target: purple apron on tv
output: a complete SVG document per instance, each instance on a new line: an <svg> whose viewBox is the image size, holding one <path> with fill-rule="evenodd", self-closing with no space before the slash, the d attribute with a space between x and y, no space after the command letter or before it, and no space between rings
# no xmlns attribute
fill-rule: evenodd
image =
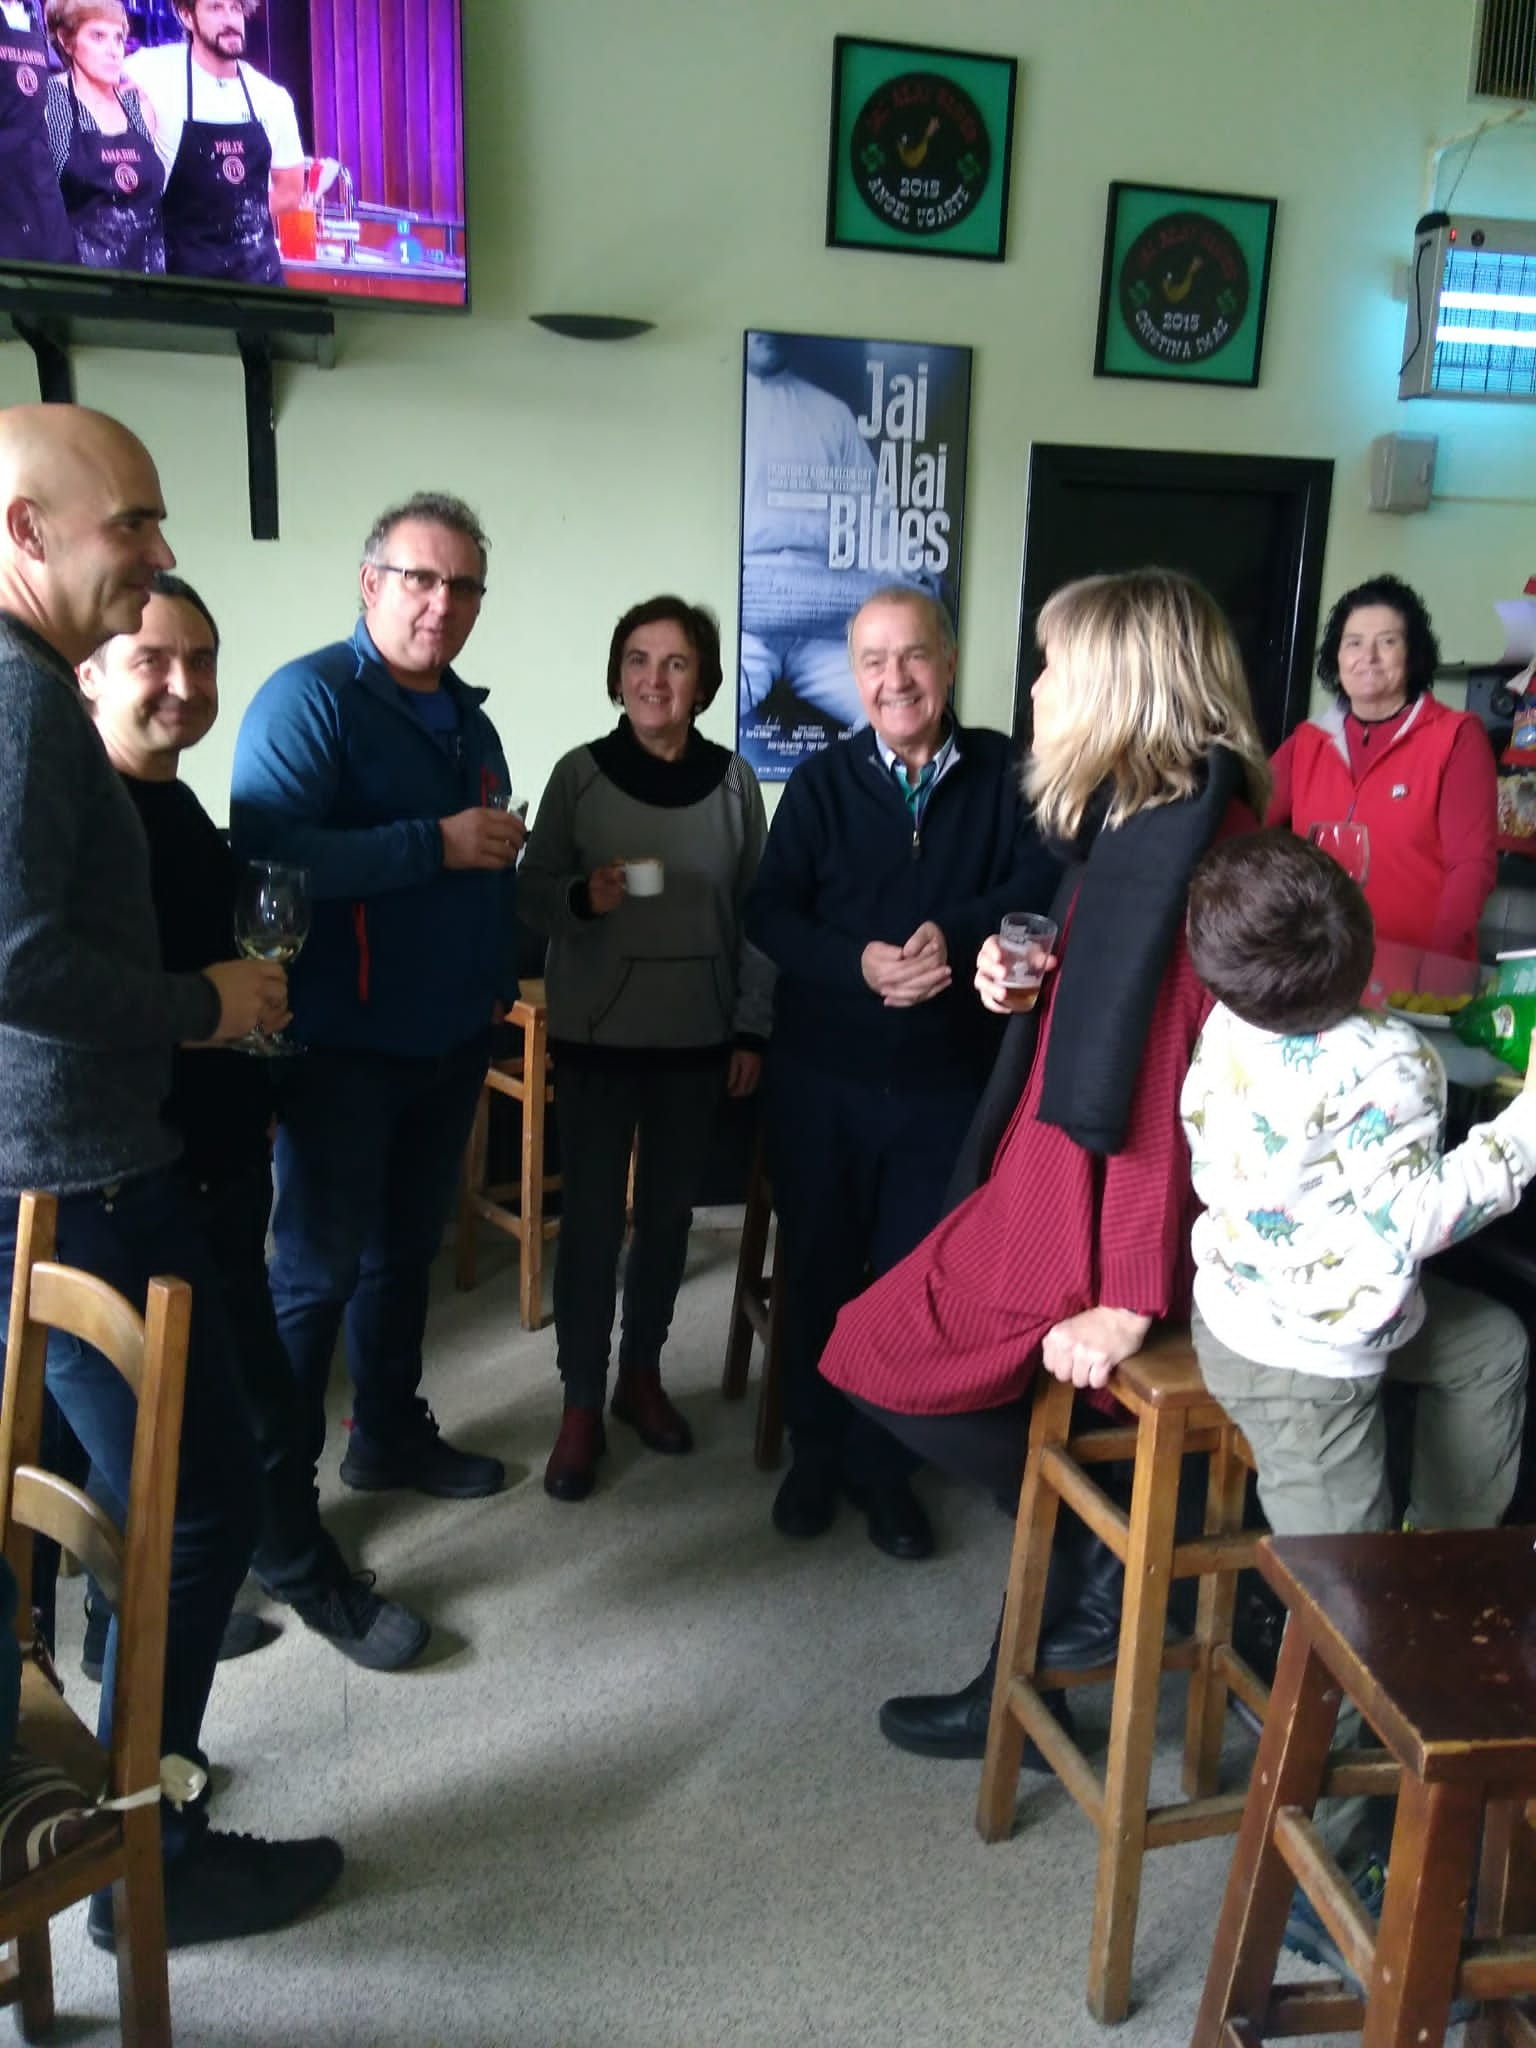
<svg viewBox="0 0 1536 2048"><path fill-rule="evenodd" d="M150 274L163 273L167 264L160 205L166 180L155 148L126 105L130 126L115 136L81 124L79 100L70 80L71 141L60 184L74 236L78 262L89 267Z"/></svg>
<svg viewBox="0 0 1536 2048"><path fill-rule="evenodd" d="M217 123L192 119L193 63L190 41L187 46L187 116L164 193L163 206L167 268L170 273L254 285L282 285L282 265L268 199L273 150L265 130L256 116L242 68L236 68L250 118L245 122Z"/></svg>
<svg viewBox="0 0 1536 2048"><path fill-rule="evenodd" d="M30 24L23 30L13 29L0 11L0 259L70 264L75 262L75 245L54 171L44 114L44 95L48 72L47 44L42 31Z"/></svg>

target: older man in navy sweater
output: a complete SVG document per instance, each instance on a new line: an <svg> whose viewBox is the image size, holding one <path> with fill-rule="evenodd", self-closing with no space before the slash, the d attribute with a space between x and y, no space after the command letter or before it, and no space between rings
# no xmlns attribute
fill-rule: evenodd
<svg viewBox="0 0 1536 2048"><path fill-rule="evenodd" d="M832 1523L840 1490L867 1514L871 1540L888 1555L911 1560L932 1552L932 1533L909 1483L915 1460L820 1377L816 1366L839 1309L871 1278L904 1257L938 1219L947 1180L995 1053L1000 1027L973 995L970 972L979 946L1007 911L1046 907L1059 877L1021 797L1015 748L1000 732L959 726L949 706L957 659L953 628L943 607L923 592L895 586L872 596L851 622L848 654L869 727L804 763L791 778L775 816L745 921L749 937L778 967L774 1031L768 1055L766 1106L769 1163L781 1235L785 1411L794 1459L774 1502L773 1522L789 1538L814 1538Z"/></svg>

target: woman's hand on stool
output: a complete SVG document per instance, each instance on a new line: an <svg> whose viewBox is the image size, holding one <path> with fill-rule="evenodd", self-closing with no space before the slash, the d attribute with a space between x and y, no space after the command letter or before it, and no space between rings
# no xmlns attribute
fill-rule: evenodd
<svg viewBox="0 0 1536 2048"><path fill-rule="evenodd" d="M1052 1375L1079 1388L1102 1388L1115 1366L1139 1350L1153 1318L1135 1312L1099 1305L1056 1324L1043 1338L1042 1363Z"/></svg>

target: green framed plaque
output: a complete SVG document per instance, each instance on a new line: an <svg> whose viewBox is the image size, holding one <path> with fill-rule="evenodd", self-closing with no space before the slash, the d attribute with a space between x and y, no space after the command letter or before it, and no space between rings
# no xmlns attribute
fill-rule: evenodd
<svg viewBox="0 0 1536 2048"><path fill-rule="evenodd" d="M1253 388L1259 379L1277 201L1271 198L1116 182L1110 185L1094 374Z"/></svg>
<svg viewBox="0 0 1536 2048"><path fill-rule="evenodd" d="M962 51L839 36L835 37L826 242L830 246L1000 262L1005 254L1018 61Z"/></svg>

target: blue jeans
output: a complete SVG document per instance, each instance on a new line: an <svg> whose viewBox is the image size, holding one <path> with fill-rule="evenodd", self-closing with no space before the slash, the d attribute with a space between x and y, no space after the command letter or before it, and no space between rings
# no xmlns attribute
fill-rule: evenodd
<svg viewBox="0 0 1536 2048"><path fill-rule="evenodd" d="M261 1518L262 1476L218 1279L187 1190L174 1169L164 1169L103 1189L58 1199L58 1258L102 1278L143 1311L150 1276L173 1273L191 1283L193 1298L172 1549L161 1751L187 1755L196 1747L224 1629L252 1552ZM131 1389L99 1351L64 1333L53 1333L48 1347L47 1386L123 1521L128 1498L137 1404ZM16 1197L0 1197L0 1262L9 1299L19 1209ZM201 1815L181 1815L164 1807L165 1853L174 1855L207 1824ZM114 1621L103 1674L98 1736L110 1741L117 1638Z"/></svg>
<svg viewBox="0 0 1536 2048"><path fill-rule="evenodd" d="M489 1057L490 1032L432 1059L313 1049L294 1062L286 1078L275 1155L277 1185L269 1282L280 1334L301 1394L306 1457L317 1464L325 1436L325 1397L332 1357L344 1321L353 1392L353 1431L371 1445L403 1445L427 1426L427 1408L419 1393L430 1270L458 1189L460 1168Z"/></svg>

